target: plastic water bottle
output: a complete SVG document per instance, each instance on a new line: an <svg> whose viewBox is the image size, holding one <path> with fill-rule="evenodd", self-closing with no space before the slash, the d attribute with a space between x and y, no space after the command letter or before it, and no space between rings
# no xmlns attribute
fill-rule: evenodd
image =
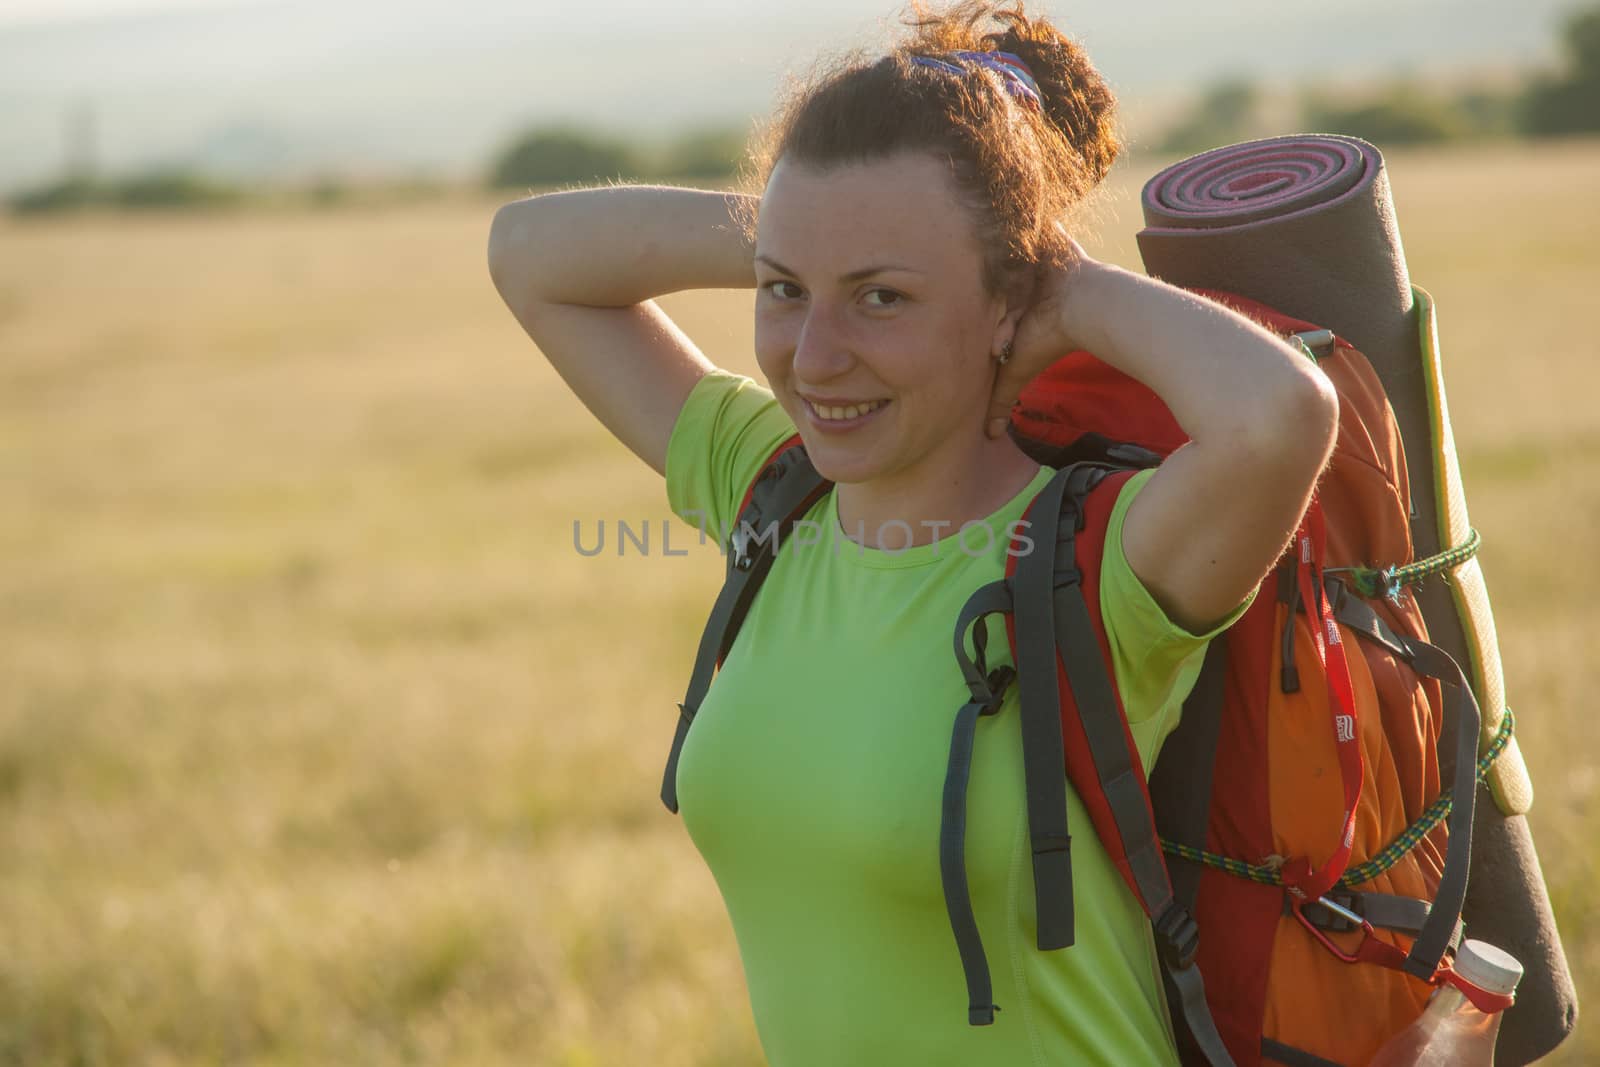
<svg viewBox="0 0 1600 1067"><path fill-rule="evenodd" d="M1419 1018L1381 1047L1369 1067L1493 1067L1494 1047L1501 1021L1502 1012L1486 1013L1479 1010L1458 989L1447 985L1437 991ZM1454 971L1469 982L1493 994L1512 995L1524 971L1520 962L1507 952L1481 941L1465 940L1456 953Z"/></svg>

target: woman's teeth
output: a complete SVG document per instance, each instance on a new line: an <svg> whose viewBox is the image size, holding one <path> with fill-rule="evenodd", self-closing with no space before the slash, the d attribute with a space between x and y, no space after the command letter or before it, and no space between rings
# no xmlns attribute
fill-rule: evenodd
<svg viewBox="0 0 1600 1067"><path fill-rule="evenodd" d="M810 405L813 412L820 418L827 421L833 421L853 419L877 410L886 404L887 400L875 400L864 404L841 407L835 406L821 406L814 404Z"/></svg>

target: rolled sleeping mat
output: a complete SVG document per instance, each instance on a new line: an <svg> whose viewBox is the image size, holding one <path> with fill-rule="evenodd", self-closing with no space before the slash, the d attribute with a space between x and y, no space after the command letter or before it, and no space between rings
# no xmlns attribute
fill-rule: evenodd
<svg viewBox="0 0 1600 1067"><path fill-rule="evenodd" d="M1401 430L1411 490L1413 555L1420 560L1466 544L1472 535L1447 406L1433 301L1410 281L1382 157L1373 145L1353 137L1298 135L1247 142L1202 153L1166 168L1145 184L1142 197L1145 227L1136 238L1148 273L1182 287L1224 289L1335 331L1367 356L1384 384ZM1526 977L1499 1036L1497 1063L1525 1064L1551 1051L1576 1025L1576 998L1526 819L1533 789L1515 738L1495 762L1484 782L1493 802L1476 805L1472 874L1463 916L1472 935L1505 948L1525 964ZM1422 606L1431 640L1456 658L1471 680L1483 714L1482 752L1503 723L1506 705L1498 643L1481 568L1474 556L1448 570L1446 580L1428 580L1410 590Z"/></svg>

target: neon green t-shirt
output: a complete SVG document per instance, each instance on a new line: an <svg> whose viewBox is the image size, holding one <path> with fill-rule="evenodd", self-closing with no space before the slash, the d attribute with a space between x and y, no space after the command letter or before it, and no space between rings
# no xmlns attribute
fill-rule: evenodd
<svg viewBox="0 0 1600 1067"><path fill-rule="evenodd" d="M1171 1064L1176 1060L1149 923L1097 840L1082 802L1068 785L1077 944L1051 953L1038 950L1015 685L998 714L979 719L968 797L967 875L1000 1011L991 1027L968 1025L966 985L946 911L939 866L941 800L955 714L969 696L952 651L955 620L973 590L1004 575L1009 530L1053 473L1048 467L979 529L900 551L866 549L843 535L831 491L808 512L809 532L786 541L687 737L676 780L684 823L720 887L739 944L757 1028L771 1067L881 1067L891 1065ZM713 534L731 524L750 480L794 426L769 392L749 379L718 371L697 383L674 427L667 460L667 490L673 512ZM1124 488L1112 516L1103 563L1101 609L1133 735L1147 767L1177 721L1211 635L1192 635L1169 620L1130 570L1121 549L1121 524L1131 498L1149 478L1141 473ZM990 619L989 663L1011 662L1002 625Z"/></svg>

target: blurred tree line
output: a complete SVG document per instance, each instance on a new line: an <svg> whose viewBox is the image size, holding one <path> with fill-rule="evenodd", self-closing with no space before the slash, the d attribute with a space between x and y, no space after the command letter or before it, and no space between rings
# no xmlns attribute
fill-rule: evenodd
<svg viewBox="0 0 1600 1067"><path fill-rule="evenodd" d="M492 160L487 181L496 188L519 186L539 187L613 179L638 180L724 180L736 173L747 148L743 131L716 126L694 130L652 151L620 139L594 134L569 125L534 129L515 138Z"/></svg>
<svg viewBox="0 0 1600 1067"><path fill-rule="evenodd" d="M1570 14L1562 27L1562 67L1558 72L1537 74L1519 86L1497 91L1480 89L1449 93L1404 80L1390 82L1368 93L1306 91L1298 102L1298 115L1286 122L1296 131L1352 135L1384 147L1421 144L1479 137L1548 137L1600 132L1600 5ZM1270 103L1262 89L1246 81L1231 79L1212 84L1151 146L1160 152L1185 154L1274 133L1290 132L1264 114Z"/></svg>
<svg viewBox="0 0 1600 1067"><path fill-rule="evenodd" d="M1600 3L1569 14L1561 29L1562 61L1558 71L1535 74L1512 87L1451 92L1398 80L1361 93L1308 90L1292 103L1292 114L1285 112L1280 94L1272 95L1246 80L1225 80L1205 89L1189 108L1147 145L1157 151L1185 154L1257 137L1292 131L1354 135L1387 148L1478 137L1549 137L1600 132ZM646 145L567 124L532 129L515 136L490 159L486 179L492 188L543 188L610 180L724 182L737 172L746 150L744 130L726 127L698 128L662 144ZM108 181L76 174L17 195L9 203L17 214L51 213L94 207L120 209L179 209L224 207L258 199L262 195L179 168ZM348 203L357 191L336 179L321 179L304 194L313 206Z"/></svg>
<svg viewBox="0 0 1600 1067"><path fill-rule="evenodd" d="M244 191L234 186L180 170L163 169L116 180L102 180L86 177L74 177L25 191L12 198L9 204L15 213L24 215L61 212L93 207L107 207L133 210L171 208L200 208L229 206L243 201Z"/></svg>

